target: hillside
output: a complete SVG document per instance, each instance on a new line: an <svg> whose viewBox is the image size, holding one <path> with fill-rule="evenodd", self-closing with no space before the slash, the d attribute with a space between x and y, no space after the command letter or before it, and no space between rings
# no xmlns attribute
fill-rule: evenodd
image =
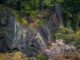
<svg viewBox="0 0 80 60"><path fill-rule="evenodd" d="M1 0L0 3L0 60L80 60L80 1L78 0L74 1L76 0Z"/></svg>

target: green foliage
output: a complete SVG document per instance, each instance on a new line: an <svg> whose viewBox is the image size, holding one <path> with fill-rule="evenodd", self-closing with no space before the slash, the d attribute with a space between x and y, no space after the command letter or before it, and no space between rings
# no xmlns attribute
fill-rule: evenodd
<svg viewBox="0 0 80 60"><path fill-rule="evenodd" d="M75 45L77 49L80 49L80 41L77 41Z"/></svg>
<svg viewBox="0 0 80 60"><path fill-rule="evenodd" d="M77 30L75 33L75 34L76 46L78 48L80 48L80 30Z"/></svg>
<svg viewBox="0 0 80 60"><path fill-rule="evenodd" d="M25 18L21 18L19 21L23 26L27 26L28 23L26 19Z"/></svg>
<svg viewBox="0 0 80 60"><path fill-rule="evenodd" d="M58 3L61 3L65 1L63 0L54 0Z"/></svg>
<svg viewBox="0 0 80 60"><path fill-rule="evenodd" d="M46 60L44 55L40 54L37 56L37 60Z"/></svg>
<svg viewBox="0 0 80 60"><path fill-rule="evenodd" d="M41 2L41 5L44 1L44 6L48 7L52 6L51 0L43 0L43 2L40 0L5 0L7 1L2 0L0 1L4 1L1 3L4 4L9 7L17 10L21 13L26 13L31 15L34 11L37 11L40 7L41 9L40 4Z"/></svg>
<svg viewBox="0 0 80 60"><path fill-rule="evenodd" d="M75 34L75 39L79 41L80 41L80 30L77 30Z"/></svg>
<svg viewBox="0 0 80 60"><path fill-rule="evenodd" d="M70 43L73 39L74 35L74 32L70 29L62 27L62 28L59 29L55 35L56 39L63 39L66 43Z"/></svg>
<svg viewBox="0 0 80 60"><path fill-rule="evenodd" d="M45 5L49 8L51 8L53 6L52 1L53 0L44 0Z"/></svg>
<svg viewBox="0 0 80 60"><path fill-rule="evenodd" d="M75 31L78 29L78 25L80 21L79 15L80 9L79 5L80 7L80 1L78 0L63 0L65 1L61 3L62 10L64 21L65 23L67 21L70 20L72 21L71 24L72 29ZM66 20L66 21L65 21L65 20Z"/></svg>
<svg viewBox="0 0 80 60"><path fill-rule="evenodd" d="M36 60L36 58L34 57L28 57L28 60Z"/></svg>
<svg viewBox="0 0 80 60"><path fill-rule="evenodd" d="M38 54L37 57L28 57L28 60L46 60L44 55L42 54Z"/></svg>
<svg viewBox="0 0 80 60"><path fill-rule="evenodd" d="M46 20L37 20L37 24L40 26L44 26L46 22Z"/></svg>

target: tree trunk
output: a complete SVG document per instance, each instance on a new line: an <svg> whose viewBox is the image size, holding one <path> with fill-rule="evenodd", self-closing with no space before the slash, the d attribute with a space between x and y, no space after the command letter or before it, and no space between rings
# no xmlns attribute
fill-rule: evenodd
<svg viewBox="0 0 80 60"><path fill-rule="evenodd" d="M55 6L54 4L56 16L59 22L59 27L63 26L63 20L62 15L61 8L60 4L55 1L57 0L54 0L54 2Z"/></svg>

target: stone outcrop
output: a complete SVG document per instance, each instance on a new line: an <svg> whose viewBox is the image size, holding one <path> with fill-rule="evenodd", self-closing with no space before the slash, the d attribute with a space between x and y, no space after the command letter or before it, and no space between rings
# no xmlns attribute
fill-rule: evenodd
<svg viewBox="0 0 80 60"><path fill-rule="evenodd" d="M1 34L0 39L0 50L4 51L2 50L6 51L19 50L25 53L29 56L34 56L39 53L44 51L44 50L46 47L44 40L43 42L43 38L40 33L40 32L37 31L37 29L33 31L34 30L32 30L28 27L22 27L21 23L20 25L19 22L16 21L16 17L11 13L7 11L1 11L0 15L2 15L0 17L3 17L1 18L0 19L0 30L1 28L0 32L0 36ZM6 19L3 19L4 18ZM5 30L2 30L3 29Z"/></svg>
<svg viewBox="0 0 80 60"><path fill-rule="evenodd" d="M51 39L52 41L51 36L51 32L49 28L48 28L50 23L52 23L50 19L49 24L44 27L37 28L33 29L30 29L30 27L23 27L17 20L16 22L16 18L11 12L5 11L1 11L0 14L0 51L10 51L17 50L21 51L27 55L28 56L33 57L31 56L36 56L40 53L44 54L48 57L46 58L53 58L59 56L59 55L68 56L67 52L68 54L68 52L71 53L75 51L77 49L72 45L67 45L62 41L64 40L56 40L56 42L52 42ZM51 45L50 48L46 48L50 45ZM51 30L53 30L52 28Z"/></svg>

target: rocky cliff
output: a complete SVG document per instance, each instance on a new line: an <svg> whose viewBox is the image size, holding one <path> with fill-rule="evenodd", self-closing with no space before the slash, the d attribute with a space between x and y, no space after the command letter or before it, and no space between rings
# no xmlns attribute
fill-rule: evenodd
<svg viewBox="0 0 80 60"><path fill-rule="evenodd" d="M21 20L17 21L15 15L8 10L2 10L4 11L0 11L0 52L8 52L6 51L11 52L13 52L15 50L23 52L25 54L30 57L34 57L38 55L38 54L42 54L46 56L46 58L50 58L54 59L53 57L55 56L56 57L60 55L64 56L65 55L66 57L66 53L68 57L67 51L68 52L72 53L72 52L76 51L76 48L72 45L67 45L62 41L64 40L56 40L56 42L51 41L52 39L52 31L57 30L58 25L56 23L58 22L53 19L57 19L56 18L51 17L51 19L47 20L46 24L45 25L45 26L40 27L32 29L28 26L26 26L20 25L22 24L18 22ZM52 26L57 26L56 28L53 27L52 29Z"/></svg>

